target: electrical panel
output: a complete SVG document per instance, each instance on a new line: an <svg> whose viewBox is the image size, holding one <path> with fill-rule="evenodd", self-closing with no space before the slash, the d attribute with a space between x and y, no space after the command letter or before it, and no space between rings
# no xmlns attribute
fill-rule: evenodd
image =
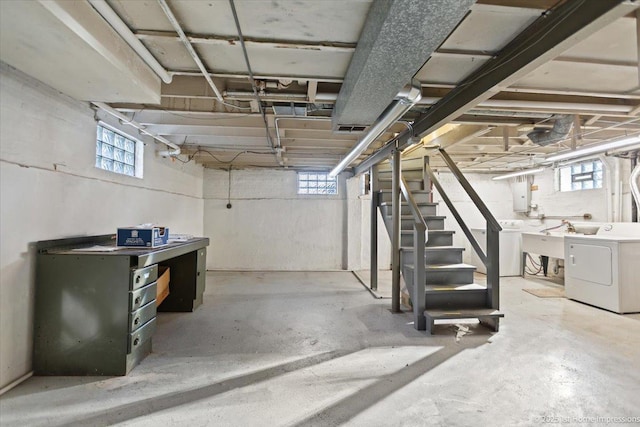
<svg viewBox="0 0 640 427"><path fill-rule="evenodd" d="M528 176L524 176L520 177L517 177L513 183L512 181L513 210L515 212L528 212L530 208L531 202L531 185L530 180Z"/></svg>

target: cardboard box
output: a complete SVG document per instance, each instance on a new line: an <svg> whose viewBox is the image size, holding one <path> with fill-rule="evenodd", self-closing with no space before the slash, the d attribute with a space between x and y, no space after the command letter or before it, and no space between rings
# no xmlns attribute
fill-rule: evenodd
<svg viewBox="0 0 640 427"><path fill-rule="evenodd" d="M170 271L170 267L159 266L159 270L158 272L159 276L156 282L157 287L156 306L159 306L165 299L169 295Z"/></svg>
<svg viewBox="0 0 640 427"><path fill-rule="evenodd" d="M147 228L137 227L124 227L117 229L117 246L138 247L143 247L152 248L162 246L168 244L169 232L169 228L163 227L151 227Z"/></svg>

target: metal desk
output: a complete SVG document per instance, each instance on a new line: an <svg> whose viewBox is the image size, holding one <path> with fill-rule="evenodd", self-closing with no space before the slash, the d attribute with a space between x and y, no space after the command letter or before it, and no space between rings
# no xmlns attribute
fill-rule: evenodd
<svg viewBox="0 0 640 427"><path fill-rule="evenodd" d="M103 235L37 242L36 285L34 321L34 372L39 375L125 375L151 351L151 339L156 327L156 311L173 311L190 312L202 304L205 285L207 238L197 238L156 248L130 248L107 252L93 252L81 250L95 245L114 246L114 235ZM170 267L170 294L156 310L155 295L158 266Z"/></svg>

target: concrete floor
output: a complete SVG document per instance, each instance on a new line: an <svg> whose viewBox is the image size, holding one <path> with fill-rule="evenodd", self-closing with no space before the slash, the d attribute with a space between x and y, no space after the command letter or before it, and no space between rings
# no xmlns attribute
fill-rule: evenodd
<svg viewBox="0 0 640 427"><path fill-rule="evenodd" d="M605 422L587 417L640 417L640 315L621 316L562 298L539 298L521 290L548 285L539 279L503 278L501 294L505 318L497 335L475 324L462 324L470 330L464 336L455 325L440 325L434 337L412 329L410 314L390 314L388 299L374 299L350 272L216 272L208 274L204 305L193 313L160 313L153 353L126 377L34 377L0 397L0 425L97 425L282 426L331 425L376 426L429 426L528 425L556 421L564 424L599 425Z"/></svg>

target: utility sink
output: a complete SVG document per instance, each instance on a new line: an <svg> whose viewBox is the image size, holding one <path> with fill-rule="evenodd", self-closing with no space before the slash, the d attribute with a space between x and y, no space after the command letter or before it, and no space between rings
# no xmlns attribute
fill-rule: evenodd
<svg viewBox="0 0 640 427"><path fill-rule="evenodd" d="M564 236L567 234L563 232L524 232L522 235L522 251L528 253L533 253L559 259L564 259Z"/></svg>

